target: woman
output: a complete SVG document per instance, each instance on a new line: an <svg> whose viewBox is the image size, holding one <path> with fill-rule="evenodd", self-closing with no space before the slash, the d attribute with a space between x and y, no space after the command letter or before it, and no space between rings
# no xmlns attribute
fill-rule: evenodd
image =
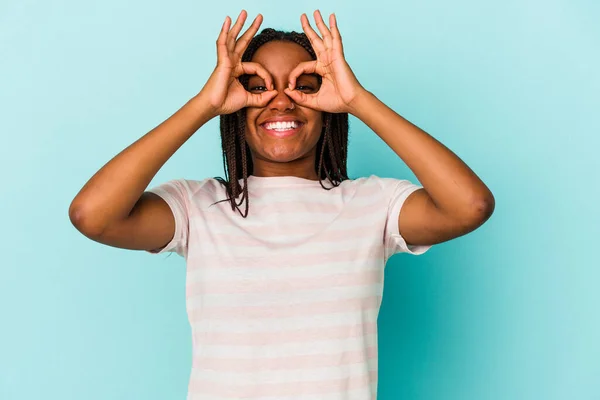
<svg viewBox="0 0 600 400"><path fill-rule="evenodd" d="M243 10L233 26L227 16L217 41L218 64L203 89L180 110L111 160L90 179L70 205L70 217L74 225L90 239L115 247L146 250L152 253L176 252L187 259L187 308L193 336L193 362L188 399L272 398L283 399L376 399L377 390L377 317L383 289L383 268L391 255L398 253L424 254L431 246L471 232L487 220L494 210L494 197L487 187L456 155L423 131L402 118L360 85L344 58L342 43L334 15L330 15L328 28L317 10L314 15L320 36L313 30L304 14L301 18L304 34L264 30L254 38L263 19L259 14L249 29L237 39L247 15ZM143 192L159 169L194 132L215 116L220 116L226 178L196 180L176 179ZM349 180L346 171L348 114L353 114L380 136L416 174L423 188L408 181L374 176Z"/></svg>

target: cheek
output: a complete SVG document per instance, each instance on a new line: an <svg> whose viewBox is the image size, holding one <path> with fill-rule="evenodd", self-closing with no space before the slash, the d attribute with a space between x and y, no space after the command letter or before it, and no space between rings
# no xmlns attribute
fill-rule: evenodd
<svg viewBox="0 0 600 400"><path fill-rule="evenodd" d="M248 142L253 142L256 135L256 130L255 123L258 116L259 112L250 108L246 110L245 127L245 135Z"/></svg>
<svg viewBox="0 0 600 400"><path fill-rule="evenodd" d="M316 137L317 141L320 136L322 131L323 125L322 114L318 113L311 118L311 131L314 137Z"/></svg>
<svg viewBox="0 0 600 400"><path fill-rule="evenodd" d="M260 113L260 111L253 108L247 108L245 113L246 117L245 118L246 126L252 126L254 125L257 118Z"/></svg>

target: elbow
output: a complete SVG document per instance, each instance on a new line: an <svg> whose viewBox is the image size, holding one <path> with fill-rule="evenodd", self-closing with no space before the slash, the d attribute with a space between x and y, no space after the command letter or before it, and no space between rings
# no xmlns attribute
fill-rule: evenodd
<svg viewBox="0 0 600 400"><path fill-rule="evenodd" d="M97 224L94 224L87 215L87 214L82 207L75 204L71 203L68 213L69 214L69 218L72 224L77 230L83 234L88 237L96 237L101 234L103 229Z"/></svg>
<svg viewBox="0 0 600 400"><path fill-rule="evenodd" d="M462 209L454 214L455 218L464 229L471 230L481 225L489 219L493 213L495 208L495 199L490 193L485 195L473 196L470 201L461 208Z"/></svg>
<svg viewBox="0 0 600 400"><path fill-rule="evenodd" d="M491 192L485 196L481 196L471 203L471 212L472 216L478 224L481 224L489 219L493 213L495 209L495 199Z"/></svg>

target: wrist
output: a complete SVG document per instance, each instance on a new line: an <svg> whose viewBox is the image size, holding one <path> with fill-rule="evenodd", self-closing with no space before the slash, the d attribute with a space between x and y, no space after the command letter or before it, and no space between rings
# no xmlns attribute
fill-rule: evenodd
<svg viewBox="0 0 600 400"><path fill-rule="evenodd" d="M188 102L193 109L199 114L199 117L206 121L208 121L218 116L219 114L215 108L211 106L210 101L207 99L205 94L201 91L193 97Z"/></svg>
<svg viewBox="0 0 600 400"><path fill-rule="evenodd" d="M347 104L348 108L347 112L358 118L361 110L364 110L364 106L367 101L372 94L362 86L357 92L357 93L351 101Z"/></svg>

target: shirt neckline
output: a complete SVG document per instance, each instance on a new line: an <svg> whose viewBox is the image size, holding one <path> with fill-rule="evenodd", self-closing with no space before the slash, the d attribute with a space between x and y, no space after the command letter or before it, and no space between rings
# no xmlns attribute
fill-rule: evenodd
<svg viewBox="0 0 600 400"><path fill-rule="evenodd" d="M313 180L305 178L294 176L259 176L249 175L247 179L249 184L253 186L266 186L270 187L275 186L321 186L320 180ZM328 181L324 179L323 184L326 185ZM239 179L240 184L243 184L243 179Z"/></svg>

